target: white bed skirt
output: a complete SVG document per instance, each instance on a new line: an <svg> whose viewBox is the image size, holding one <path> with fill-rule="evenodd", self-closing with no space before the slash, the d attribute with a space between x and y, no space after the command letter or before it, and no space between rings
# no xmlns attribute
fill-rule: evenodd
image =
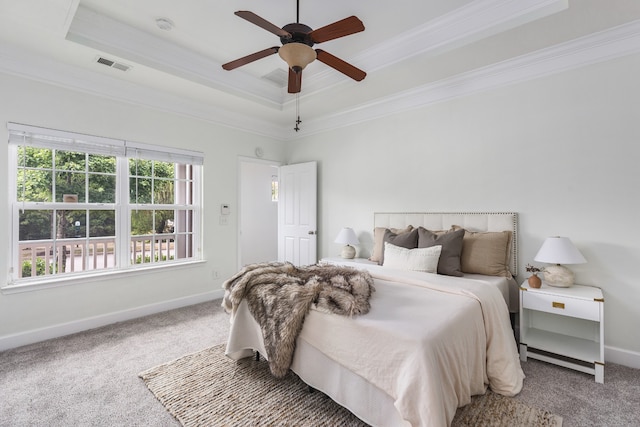
<svg viewBox="0 0 640 427"><path fill-rule="evenodd" d="M336 363L303 339L299 337L296 342L296 349L292 363L291 368L306 384L326 394L339 404L346 408L363 421L372 426L389 427L411 426L408 422L402 419L395 408L393 400L390 396L361 377ZM239 306L232 326L233 330L227 344L226 355L234 360L238 360L247 357L252 357L257 350L266 359L266 352L260 328L249 312L247 303L243 300Z"/></svg>

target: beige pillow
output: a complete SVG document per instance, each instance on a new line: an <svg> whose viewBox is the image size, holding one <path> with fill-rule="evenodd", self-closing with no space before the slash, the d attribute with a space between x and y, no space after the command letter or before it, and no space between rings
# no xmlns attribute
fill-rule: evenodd
<svg viewBox="0 0 640 427"><path fill-rule="evenodd" d="M490 232L473 232L465 230L463 241L461 256L461 268L464 273L481 274L486 275L506 277L512 277L509 268L509 252L511 236L511 231ZM456 230L463 228L455 225L451 227Z"/></svg>
<svg viewBox="0 0 640 427"><path fill-rule="evenodd" d="M384 243L384 235L386 230L389 230L395 234L402 234L407 233L413 230L413 226L409 225L409 226L403 229L394 228L376 227L374 230L374 245L371 256L368 259L377 263L381 264L383 259Z"/></svg>

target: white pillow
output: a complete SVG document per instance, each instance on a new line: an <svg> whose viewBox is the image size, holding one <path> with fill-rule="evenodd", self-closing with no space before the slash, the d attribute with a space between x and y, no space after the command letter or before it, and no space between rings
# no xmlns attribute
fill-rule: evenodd
<svg viewBox="0 0 640 427"><path fill-rule="evenodd" d="M384 257L383 266L403 270L421 271L423 272L436 273L442 246L438 245L426 248L406 249L384 241Z"/></svg>

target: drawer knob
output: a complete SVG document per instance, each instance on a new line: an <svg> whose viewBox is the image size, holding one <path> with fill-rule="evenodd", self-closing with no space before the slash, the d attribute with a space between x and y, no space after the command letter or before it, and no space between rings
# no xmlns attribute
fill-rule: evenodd
<svg viewBox="0 0 640 427"><path fill-rule="evenodd" d="M554 308L563 309L565 308L565 304L560 302L554 302L556 301L552 302L552 307Z"/></svg>

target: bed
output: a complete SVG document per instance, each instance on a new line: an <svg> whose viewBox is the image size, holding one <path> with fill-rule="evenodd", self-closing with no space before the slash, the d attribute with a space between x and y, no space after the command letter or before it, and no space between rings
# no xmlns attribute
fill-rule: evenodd
<svg viewBox="0 0 640 427"><path fill-rule="evenodd" d="M353 268L367 271L373 277L375 290L370 299L370 309L367 314L353 317L333 315L313 308L308 312L296 341L290 369L310 386L323 392L367 423L374 426L449 426L457 408L470 403L471 396L484 393L489 388L508 397L519 393L524 379L509 318L511 275L517 274L517 213L375 213L374 218L374 247L369 262L352 263ZM457 276L399 268L393 251L402 247L404 235L420 228L444 235L462 229L467 241L466 254L460 253L460 264L470 270ZM234 307L226 353L232 360L250 356L257 350L263 357L267 354L261 329L251 313L245 300ZM441 250L448 245L432 245L444 241L431 235L432 241L424 248L405 248L404 254ZM486 253L498 245L503 257L498 266ZM381 262L377 258L381 241L388 257ZM508 242L497 245L493 240L488 245L483 239L502 239L508 234ZM491 265L483 266L475 257ZM483 274L487 272L503 274L499 276ZM472 250L482 250L480 256Z"/></svg>

